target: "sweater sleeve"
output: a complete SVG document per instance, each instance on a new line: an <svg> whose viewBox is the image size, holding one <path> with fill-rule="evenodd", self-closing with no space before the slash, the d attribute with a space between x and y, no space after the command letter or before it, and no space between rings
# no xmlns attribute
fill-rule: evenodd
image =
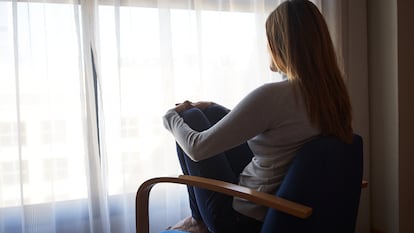
<svg viewBox="0 0 414 233"><path fill-rule="evenodd" d="M191 129L174 109L170 109L163 117L164 125L174 136L176 141L192 160L197 161L209 158L226 150L230 149L243 143L255 136L265 131L277 119L277 115L274 110L275 100L277 101L277 88L273 85L263 85L250 93L231 111L221 120L210 128L202 132L198 132Z"/></svg>

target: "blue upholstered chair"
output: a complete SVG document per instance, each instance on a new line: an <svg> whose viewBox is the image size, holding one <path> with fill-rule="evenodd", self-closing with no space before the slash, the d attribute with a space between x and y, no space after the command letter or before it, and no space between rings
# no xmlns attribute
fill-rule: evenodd
<svg viewBox="0 0 414 233"><path fill-rule="evenodd" d="M367 186L367 182L362 181L363 171L363 145L362 138L358 135L354 135L353 144L345 144L336 138L328 137L321 137L307 143L300 149L280 187L274 195L262 193L233 184L199 177L187 176L154 178L143 183L138 190L136 198L136 228L138 233L148 233L149 228L148 209L148 198L152 186L161 182L167 182L191 185L243 198L262 205L269 207L262 229L260 233L297 233L301 232L312 233L328 233L354 232L360 198L361 188ZM180 231L169 231L165 231L165 233L181 232Z"/></svg>

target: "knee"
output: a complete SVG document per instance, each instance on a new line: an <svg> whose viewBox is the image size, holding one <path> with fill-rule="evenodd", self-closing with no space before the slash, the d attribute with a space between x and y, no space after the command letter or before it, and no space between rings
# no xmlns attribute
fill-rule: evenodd
<svg viewBox="0 0 414 233"><path fill-rule="evenodd" d="M186 124L188 124L191 128L195 130L200 131L208 129L211 125L210 121L207 118L204 113L200 109L196 108L191 108L180 113L181 116Z"/></svg>
<svg viewBox="0 0 414 233"><path fill-rule="evenodd" d="M213 103L203 111L206 116L212 124L215 124L225 116L229 111L229 110L220 105L216 104Z"/></svg>
<svg viewBox="0 0 414 233"><path fill-rule="evenodd" d="M202 117L204 114L200 109L196 108L191 108L181 112L180 115L184 120L184 121L189 120L196 118Z"/></svg>
<svg viewBox="0 0 414 233"><path fill-rule="evenodd" d="M213 112L224 113L228 113L229 110L226 108L218 104L214 103L213 103L209 105L205 110Z"/></svg>

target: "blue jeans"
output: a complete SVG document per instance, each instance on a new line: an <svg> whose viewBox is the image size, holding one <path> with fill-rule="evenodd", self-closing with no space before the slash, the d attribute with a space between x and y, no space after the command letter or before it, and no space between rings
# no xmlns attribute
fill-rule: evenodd
<svg viewBox="0 0 414 233"><path fill-rule="evenodd" d="M250 233L260 232L262 222L256 220L243 215L239 213L232 208L232 197L207 190L188 186L188 191L191 211L194 218L198 220L202 220L208 227L210 232L215 233L247 232ZM246 142L236 147L207 159L197 162L192 161L177 144L177 153L182 170L184 174L215 179L237 184L239 179L239 175L247 164L251 161L253 155ZM188 125L193 129L197 131L202 131L207 129L216 123L229 112L221 105L213 104L204 110L196 108L188 109L180 114Z"/></svg>

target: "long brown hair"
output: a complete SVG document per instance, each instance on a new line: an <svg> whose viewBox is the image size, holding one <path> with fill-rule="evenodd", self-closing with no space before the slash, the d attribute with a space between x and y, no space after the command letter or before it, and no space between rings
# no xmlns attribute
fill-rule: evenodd
<svg viewBox="0 0 414 233"><path fill-rule="evenodd" d="M348 143L352 143L352 112L349 97L337 59L329 32L325 21L318 9L312 2L305 0L290 0L282 3L270 14L266 22L266 31L273 64L276 68L287 75L288 79L293 85L297 91L299 89L303 96L311 122L320 127L323 135L328 135L335 136Z"/></svg>

